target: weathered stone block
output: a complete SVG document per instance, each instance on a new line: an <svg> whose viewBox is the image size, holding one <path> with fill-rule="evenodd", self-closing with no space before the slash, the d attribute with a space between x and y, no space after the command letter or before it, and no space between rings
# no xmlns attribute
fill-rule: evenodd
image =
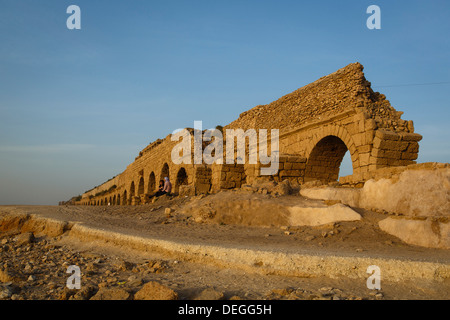
<svg viewBox="0 0 450 320"><path fill-rule="evenodd" d="M410 142L410 143L406 151L410 153L415 153L419 152L419 144L416 142Z"/></svg>
<svg viewBox="0 0 450 320"><path fill-rule="evenodd" d="M293 162L292 167L293 170L304 169L306 168L306 163L294 163Z"/></svg>
<svg viewBox="0 0 450 320"><path fill-rule="evenodd" d="M402 152L401 151L385 150L383 154L384 159L385 158L392 159L400 159L401 157Z"/></svg>
<svg viewBox="0 0 450 320"><path fill-rule="evenodd" d="M394 132L385 130L383 129L380 129L376 130L375 136L380 138L382 140L391 140L396 141L400 140L400 135Z"/></svg>
<svg viewBox="0 0 450 320"><path fill-rule="evenodd" d="M240 181L242 178L242 174L238 172L227 172L226 175L226 180L229 181Z"/></svg>
<svg viewBox="0 0 450 320"><path fill-rule="evenodd" d="M209 192L211 188L211 184L205 183L197 183L195 187L195 193L198 194L205 194Z"/></svg>
<svg viewBox="0 0 450 320"><path fill-rule="evenodd" d="M369 164L370 153L360 153L359 155L360 159L359 157L359 163L361 167L364 166L368 166Z"/></svg>
<svg viewBox="0 0 450 320"><path fill-rule="evenodd" d="M361 153L367 153L371 151L371 145L365 145L357 147L358 152Z"/></svg>
<svg viewBox="0 0 450 320"><path fill-rule="evenodd" d="M367 119L365 122L365 130L376 130L377 128L376 121L373 119Z"/></svg>
<svg viewBox="0 0 450 320"><path fill-rule="evenodd" d="M284 162L284 169L288 170L292 169L292 165L294 165L290 162L286 162L285 164Z"/></svg>
<svg viewBox="0 0 450 320"><path fill-rule="evenodd" d="M417 142L422 140L422 135L415 133L410 133L402 132L401 134L400 132L401 139L405 141L415 141Z"/></svg>
<svg viewBox="0 0 450 320"><path fill-rule="evenodd" d="M418 158L418 154L416 153L403 152L401 155L401 159L404 160L416 160Z"/></svg>

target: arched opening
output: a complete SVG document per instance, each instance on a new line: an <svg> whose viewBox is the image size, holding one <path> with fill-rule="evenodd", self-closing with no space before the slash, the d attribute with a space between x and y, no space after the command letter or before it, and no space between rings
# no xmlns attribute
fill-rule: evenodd
<svg viewBox="0 0 450 320"><path fill-rule="evenodd" d="M127 196L127 190L125 190L123 195L123 199L122 203L123 205L127 205L127 199L128 201Z"/></svg>
<svg viewBox="0 0 450 320"><path fill-rule="evenodd" d="M149 177L148 184L147 193L151 194L157 188L156 184L156 180L154 172L151 172L150 176Z"/></svg>
<svg viewBox="0 0 450 320"><path fill-rule="evenodd" d="M315 180L327 182L337 181L339 177L340 166L345 155L348 149L344 142L339 138L335 136L326 136L318 142L312 150L308 158L306 165L304 182Z"/></svg>
<svg viewBox="0 0 450 320"><path fill-rule="evenodd" d="M105 198L104 201L104 205L108 205L108 198Z"/></svg>
<svg viewBox="0 0 450 320"><path fill-rule="evenodd" d="M160 180L164 180L164 177L169 177L170 180L169 173L169 167L167 163L164 163L163 167L161 171Z"/></svg>
<svg viewBox="0 0 450 320"><path fill-rule="evenodd" d="M114 195L112 201L112 205L116 205L116 195Z"/></svg>
<svg viewBox="0 0 450 320"><path fill-rule="evenodd" d="M339 177L341 177L351 175L353 174L353 165L350 153L350 151L347 151L342 161L340 166Z"/></svg>
<svg viewBox="0 0 450 320"><path fill-rule="evenodd" d="M103 200L101 200L100 205L102 205L103 207L104 204Z"/></svg>
<svg viewBox="0 0 450 320"><path fill-rule="evenodd" d="M139 181L138 190L138 196L141 195L143 195L145 191L144 190L144 179L142 176Z"/></svg>
<svg viewBox="0 0 450 320"><path fill-rule="evenodd" d="M117 195L117 200L116 204L119 205L121 205L121 201L120 194Z"/></svg>
<svg viewBox="0 0 450 320"><path fill-rule="evenodd" d="M134 181L131 183L130 190L129 194L130 198L134 196L135 196L135 186Z"/></svg>
<svg viewBox="0 0 450 320"><path fill-rule="evenodd" d="M175 193L179 193L179 189L181 185L187 185L188 183L188 177L185 168L180 168L180 170L178 171L176 180L175 185Z"/></svg>
<svg viewBox="0 0 450 320"><path fill-rule="evenodd" d="M129 204L131 205L134 197L135 195L135 187L134 180L131 184L130 189L128 203Z"/></svg>

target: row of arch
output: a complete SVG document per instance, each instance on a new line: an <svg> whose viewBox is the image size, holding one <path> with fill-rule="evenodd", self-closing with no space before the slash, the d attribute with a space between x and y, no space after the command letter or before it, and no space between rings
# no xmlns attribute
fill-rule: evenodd
<svg viewBox="0 0 450 320"><path fill-rule="evenodd" d="M170 178L170 171L168 163L164 163L160 173L160 178L157 182L155 172L153 170L149 175L146 183L144 176L140 176L136 181L133 179L129 187L124 190L123 192L97 199L92 199L85 202L84 204L93 206L114 205L126 205L133 204L133 200L136 196L139 198L146 195L155 193L158 189L159 181L164 180L164 176ZM180 167L177 173L175 181L172 181L172 193L177 194L181 185L188 185L188 175L185 167Z"/></svg>
<svg viewBox="0 0 450 320"><path fill-rule="evenodd" d="M311 180L317 180L336 181L339 177L339 173L344 156L349 151L351 159L351 169L356 170L359 166L359 155L355 144L351 135L345 129L335 126L331 126L323 129L322 134L314 135L314 137L305 150L305 155L307 159L306 166L303 175L304 182ZM170 169L168 163L164 163L157 179L157 174L153 171L146 175L140 175L134 179L118 193L105 197L88 200L83 204L96 206L107 205L122 205L142 203L142 197L148 194L153 194L157 189L160 181L166 177L170 177ZM180 167L177 172L175 179L171 179L173 187L172 193L178 193L180 185L188 185L188 175L185 167ZM291 154L295 154L295 150L287 150Z"/></svg>

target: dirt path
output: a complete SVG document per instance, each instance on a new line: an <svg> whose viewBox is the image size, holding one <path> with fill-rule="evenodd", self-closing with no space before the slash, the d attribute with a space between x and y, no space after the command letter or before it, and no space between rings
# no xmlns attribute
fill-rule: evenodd
<svg viewBox="0 0 450 320"><path fill-rule="evenodd" d="M326 277L306 278L254 274L240 270L229 269L178 260L159 255L129 250L123 250L103 244L79 242L65 237L52 238L43 236L26 245L17 245L15 241L16 234L3 233L0 247L1 267L16 271L23 276L22 280L9 284L9 299L30 299L89 298L100 288L125 289L133 294L147 281L157 281L178 292L180 299L194 299L205 289L212 288L226 299L238 297L242 299L449 299L450 279L440 282L424 280L397 282L383 281L381 292L367 289L365 281L347 278L331 279ZM79 207L26 206L0 207L0 215L16 208L25 212L51 218L80 222L94 228L184 243L215 245L232 248L249 248L290 253L301 253L363 257L379 257L431 262L450 263L450 254L448 250L429 249L408 245L380 230L376 223L386 216L368 211L357 210L364 218L357 222L346 222L320 227L300 227L282 228L278 226L258 227L196 223L191 217L179 213L181 208L190 201L186 198L160 199L154 204L141 206ZM84 272L84 283L91 291L85 295L70 295L65 287L66 276L65 269L72 264L77 264ZM169 217L164 211L167 206L175 210ZM157 261L160 268L151 267Z"/></svg>
<svg viewBox="0 0 450 320"><path fill-rule="evenodd" d="M154 204L138 206L71 207L47 206L17 206L16 208L28 213L35 213L46 217L81 222L92 227L135 235L144 236L183 243L190 243L216 245L239 248L251 248L274 251L279 250L289 253L317 253L323 255L338 255L368 257L381 257L436 262L450 263L450 250L432 249L406 244L397 238L386 233L379 229L377 222L387 216L362 209L354 209L364 218L360 221L350 222L340 222L335 224L316 227L291 227L287 228L278 226L268 227L257 227L236 225L198 224L192 218L176 212L189 200L175 198L171 200L167 199ZM169 207L176 210L169 218L163 210Z"/></svg>

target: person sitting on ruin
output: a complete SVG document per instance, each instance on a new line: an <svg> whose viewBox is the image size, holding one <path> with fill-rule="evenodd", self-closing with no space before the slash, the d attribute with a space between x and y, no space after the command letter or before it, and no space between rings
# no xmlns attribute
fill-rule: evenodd
<svg viewBox="0 0 450 320"><path fill-rule="evenodd" d="M164 180L165 180L164 185L163 192L166 194L170 195L172 189L172 185L168 177L165 177Z"/></svg>
<svg viewBox="0 0 450 320"><path fill-rule="evenodd" d="M168 177L164 177L165 180L160 180L158 190L156 193L148 197L150 197L150 198L154 197L158 197L163 195L166 194L170 195L171 189L172 189L172 185Z"/></svg>
<svg viewBox="0 0 450 320"><path fill-rule="evenodd" d="M164 188L164 180L160 180L159 183L158 191L162 192Z"/></svg>

